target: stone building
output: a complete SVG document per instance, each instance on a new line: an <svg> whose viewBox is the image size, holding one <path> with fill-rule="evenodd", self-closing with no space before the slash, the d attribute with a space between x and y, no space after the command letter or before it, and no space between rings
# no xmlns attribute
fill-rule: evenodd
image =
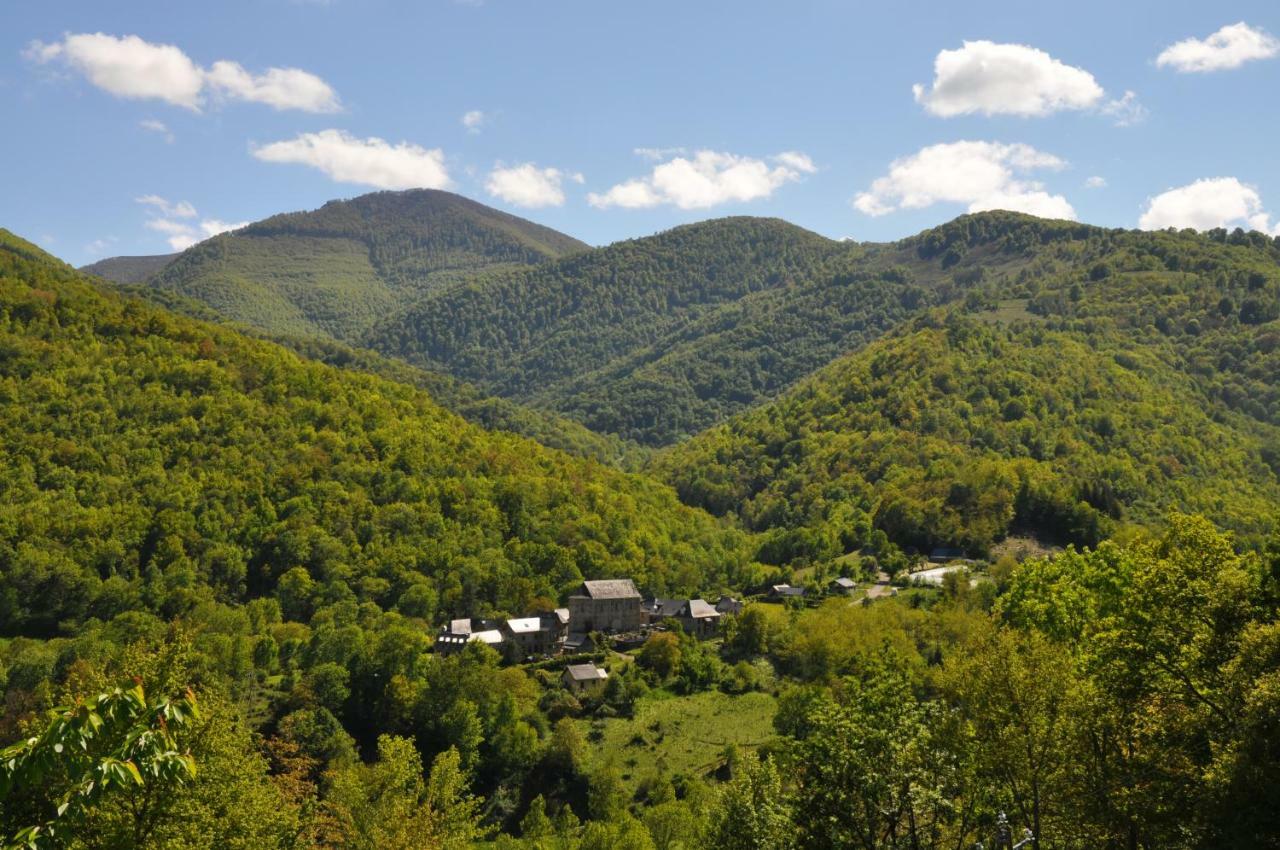
<svg viewBox="0 0 1280 850"><path fill-rule="evenodd" d="M631 579L612 579L584 582L578 593L569 597L568 602L570 632L581 634L597 631L612 633L624 632L639 629L642 621L642 598Z"/></svg>

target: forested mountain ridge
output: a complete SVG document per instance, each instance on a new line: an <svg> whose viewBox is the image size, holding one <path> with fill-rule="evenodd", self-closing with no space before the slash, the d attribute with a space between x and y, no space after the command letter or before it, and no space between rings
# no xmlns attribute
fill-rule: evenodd
<svg viewBox="0 0 1280 850"><path fill-rule="evenodd" d="M539 599L550 601L585 575L629 575L657 589L696 588L724 582L745 564L744 536L700 511L682 506L668 487L511 436L488 433L439 408L423 391L371 375L310 362L282 348L96 288L78 273L23 241L0 230L0 560L5 566L0 596L0 628L7 634L45 635L74 630L83 621L143 608L172 618L205 601L274 596L294 619L306 620L313 605L347 598L431 620L449 613L524 612Z"/></svg>
<svg viewBox="0 0 1280 850"><path fill-rule="evenodd" d="M615 432L650 444L670 441L715 421L717 408L745 404L759 395L744 373L741 387L694 388L681 373L668 371L656 380L641 370L678 344L682 334L707 324L716 330L716 311L754 294L796 286L828 275L826 267L861 251L856 245L835 242L776 219L730 218L683 226L651 237L629 240L533 269L492 275L431 294L405 313L380 324L365 337L368 345L390 354L437 365L488 390L570 413L595 429ZM749 355L770 360L769 351Z"/></svg>
<svg viewBox="0 0 1280 850"><path fill-rule="evenodd" d="M486 277L433 292L406 312L380 323L364 339L369 346L405 359L425 361L496 393L568 414L593 428L653 445L669 445L769 398L837 357L866 344L923 308L957 302L974 292L1012 291L1054 244L1106 234L1101 228L1007 213L986 213L958 218L949 231L940 228L894 244L834 242L775 219L730 218L689 225L651 237L624 242L533 269Z"/></svg>
<svg viewBox="0 0 1280 850"><path fill-rule="evenodd" d="M116 283L125 284L134 284L141 283L164 268L167 264L177 257L178 253L159 255L121 256L106 258L81 267L80 272L96 275Z"/></svg>
<svg viewBox="0 0 1280 850"><path fill-rule="evenodd" d="M967 315L958 309L932 311L866 348L833 363L767 406L745 413L660 455L655 465L690 504L741 517L749 528L771 532L763 554L768 560L825 559L862 548L883 552L886 541L917 551L955 545L980 554L1014 530L1060 543L1094 545L1127 521L1153 526L1171 509L1204 511L1257 547L1272 528L1280 487L1276 461L1280 429L1233 409L1195 385L1176 365L1175 345L1139 345L1112 327L1088 329L1085 322L1049 322L1033 316L1005 321L986 309Z"/></svg>
<svg viewBox="0 0 1280 850"><path fill-rule="evenodd" d="M350 200L332 201L317 210L280 214L194 245L148 280L148 284L202 301L229 318L271 331L353 341L377 319L398 311L424 293L480 269L538 263L586 249L586 245L566 235L448 192L433 190L370 193Z"/></svg>

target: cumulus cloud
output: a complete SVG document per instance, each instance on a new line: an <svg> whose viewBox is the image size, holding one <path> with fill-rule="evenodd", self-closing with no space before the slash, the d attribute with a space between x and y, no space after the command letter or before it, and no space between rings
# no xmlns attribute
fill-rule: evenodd
<svg viewBox="0 0 1280 850"><path fill-rule="evenodd" d="M175 139L174 135L165 123L156 119L145 119L139 122L139 126L143 129L161 135L164 139L166 143L173 143Z"/></svg>
<svg viewBox="0 0 1280 850"><path fill-rule="evenodd" d="M614 186L604 193L589 193L588 202L597 208L643 208L667 203L686 210L706 208L729 202L744 202L768 197L780 187L813 172L815 168L808 156L798 152L784 152L767 160L702 149L691 156L678 156L656 165L648 176L630 179Z"/></svg>
<svg viewBox="0 0 1280 850"><path fill-rule="evenodd" d="M1238 68L1247 62L1275 57L1280 51L1280 41L1265 31L1251 27L1242 22L1223 27L1204 39L1190 38L1174 43L1161 52L1156 59L1156 65L1161 68L1168 67L1184 73L1201 73Z"/></svg>
<svg viewBox="0 0 1280 850"><path fill-rule="evenodd" d="M482 127L487 122L487 116L482 110L472 110L465 113L460 120L461 124L471 133L479 133Z"/></svg>
<svg viewBox="0 0 1280 850"><path fill-rule="evenodd" d="M1101 176L1089 176L1084 183L1085 188L1096 189L1106 188L1108 184L1107 180Z"/></svg>
<svg viewBox="0 0 1280 850"><path fill-rule="evenodd" d="M153 194L147 194L134 199L137 203L151 207L160 215L170 218L196 218L197 212L193 205L186 201L181 201L174 203L160 196Z"/></svg>
<svg viewBox="0 0 1280 850"><path fill-rule="evenodd" d="M1139 221L1139 228L1147 230L1163 229L1168 227L1204 230L1220 227L1242 227L1280 236L1280 224L1273 226L1256 189L1234 177L1218 177L1197 180L1190 184L1171 189L1150 199Z"/></svg>
<svg viewBox="0 0 1280 850"><path fill-rule="evenodd" d="M185 201L174 203L158 195L150 194L138 197L134 201L151 209L154 216L146 221L146 227L165 235L172 250L181 251L198 242L224 232L244 227L251 223L246 221L233 223L214 218L204 218L197 222L198 213L194 206Z"/></svg>
<svg viewBox="0 0 1280 850"><path fill-rule="evenodd" d="M278 110L293 109L311 112L333 112L339 109L339 100L333 89L318 76L296 68L269 68L262 74L252 74L235 62L219 61L204 70L177 46L148 42L135 35L120 37L99 33L66 34L62 41L48 44L36 40L23 52L26 58L40 64L59 62L80 73L93 85L115 96L134 99L157 99L198 112L209 94L225 99L264 103Z"/></svg>
<svg viewBox="0 0 1280 850"><path fill-rule="evenodd" d="M1042 116L1062 110L1085 109L1097 106L1106 94L1089 71L1060 62L1041 49L1019 44L1000 44L985 40L963 42L961 49L940 51L935 59L935 75L931 89L917 83L913 88L915 99L934 115L949 117L973 113Z"/></svg>
<svg viewBox="0 0 1280 850"><path fill-rule="evenodd" d="M1062 159L1024 144L1008 144L978 141L961 141L928 146L911 155L893 161L887 174L876 179L867 190L858 194L853 201L854 207L867 215L878 216L902 209L921 209L940 202L966 204L970 212L997 209L1012 210L1049 218L1076 218L1074 209L1063 195L1049 193L1042 184L1025 176L1035 170L1061 170L1066 164Z"/></svg>
<svg viewBox="0 0 1280 850"><path fill-rule="evenodd" d="M555 168L540 168L531 162L508 167L499 163L489 174L485 187L489 194L514 205L532 208L563 205L565 198L561 183L566 179L579 183L583 182L582 174L567 173Z"/></svg>
<svg viewBox="0 0 1280 850"><path fill-rule="evenodd" d="M315 113L335 112L340 108L336 93L323 79L309 72L294 68L270 68L262 74L251 74L235 61L216 61L204 75L210 89L225 98L266 104L278 110L297 110Z"/></svg>
<svg viewBox="0 0 1280 850"><path fill-rule="evenodd" d="M279 141L252 149L253 156L264 162L304 164L317 169L336 181L370 186L383 189L446 188L451 185L442 149L425 149L408 141L393 145L378 137L357 138L341 130L331 129L313 133L302 133L293 139Z"/></svg>
<svg viewBox="0 0 1280 850"><path fill-rule="evenodd" d="M1148 109L1138 101L1136 93L1132 91L1126 91L1122 97L1109 101L1099 109L1101 113L1111 118L1117 126L1126 127L1138 124L1145 120L1148 115Z"/></svg>
<svg viewBox="0 0 1280 850"><path fill-rule="evenodd" d="M93 85L118 97L141 99L158 99L193 110L198 110L205 81L202 70L177 46L151 43L133 35L119 38L101 33L67 34L61 42L50 44L34 41L24 55L41 64L60 61L85 76Z"/></svg>

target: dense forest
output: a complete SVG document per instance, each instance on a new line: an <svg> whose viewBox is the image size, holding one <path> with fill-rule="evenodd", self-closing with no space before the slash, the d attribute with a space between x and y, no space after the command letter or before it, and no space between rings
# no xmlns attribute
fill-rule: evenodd
<svg viewBox="0 0 1280 850"><path fill-rule="evenodd" d="M0 630L7 634L50 635L72 631L86 619L140 609L174 616L205 600L240 601L275 594L293 616L305 616L320 600L345 598L404 610L427 620L453 612L524 611L538 600L554 600L581 578L625 572L658 588L691 592L726 582L744 566L745 537L696 510L683 507L663 485L540 447L525 439L482 431L437 407L425 392L370 375L309 362L281 348L100 291L30 246L6 234L0 253L2 290L3 500L0 540L6 579L0 593Z"/></svg>
<svg viewBox="0 0 1280 850"><path fill-rule="evenodd" d="M774 220L728 219L594 250L452 203L444 193L385 194L278 218L197 246L166 268L259 254L283 264L244 280L208 277L212 288L110 286L0 230L0 748L0 846L31 848L374 848L904 850L992 846L1003 813L1040 848L1131 850L1275 847L1280 728L1279 400L1280 243L1256 233L1130 233L1005 213L975 214L892 245L838 244ZM743 594L785 579L809 595L724 616L714 640L697 640L672 622L627 652L599 646L571 659L603 665L608 682L578 693L561 686L565 658L518 664L478 642L453 655L432 652L437 626L452 616L509 617L556 608L582 579L618 575L659 596ZM983 561L934 585L912 584L908 569L935 546L958 547ZM401 204L422 202L465 235L442 243L408 223L390 239ZM873 600L824 592L837 574L866 586L882 570L899 584ZM998 548L1013 533L1066 549L1017 559ZM333 275L310 299L316 269Z"/></svg>
<svg viewBox="0 0 1280 850"><path fill-rule="evenodd" d="M772 219L730 218L696 224L590 251L572 239L443 192L381 193L270 219L193 247L148 284L204 303L229 319L294 338L336 338L464 380L486 393L566 415L594 430L652 446L671 445L774 397L841 355L858 350L924 309L943 306L982 307L1019 299L1034 316L1093 329L1103 325L1141 345L1172 346L1173 363L1215 398L1266 422L1278 417L1274 320L1280 315L1277 241L1256 233L1140 233L1000 212L972 214L895 244L839 243Z"/></svg>
<svg viewBox="0 0 1280 850"><path fill-rule="evenodd" d="M614 658L608 687L574 698L545 669L499 666L496 653L478 644L455 656L435 656L412 620L349 599L321 604L308 625L294 620L269 596L239 607L209 600L169 624L139 610L87 622L75 637L0 643L5 692L4 739L31 736L0 752L0 827L15 847L496 848L611 850L868 848L941 850L994 841L1002 813L1045 848L1271 848L1279 825L1273 797L1280 763L1280 550L1243 555L1205 520L1174 516L1164 533L1014 566L991 583L950 582L940 591L912 590L865 607L838 598L812 609L754 605L724 625L723 640L709 645L673 632L655 634L637 654ZM719 705L707 721L723 724L724 711L764 712L769 734L750 749L713 751L710 769L674 770L654 748L673 755L707 746L674 721L680 706ZM620 740L609 731L640 716L650 719Z"/></svg>
<svg viewBox="0 0 1280 850"><path fill-rule="evenodd" d="M686 501L720 514L737 513L751 529L773 531L764 554L768 560L831 559L883 539L921 551L948 545L983 554L1012 531L1024 531L1055 542L1094 545L1127 521L1150 524L1173 506L1205 512L1257 545L1272 528L1280 484L1274 464L1280 428L1251 419L1198 390L1163 357L1111 332L1082 333L1051 329L1037 317L1006 322L942 311L924 314L901 331L829 366L782 398L673 448L656 463Z"/></svg>

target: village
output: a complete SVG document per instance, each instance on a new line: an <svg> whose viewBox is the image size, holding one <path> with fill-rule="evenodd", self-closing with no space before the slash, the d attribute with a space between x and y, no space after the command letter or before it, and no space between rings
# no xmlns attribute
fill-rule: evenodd
<svg viewBox="0 0 1280 850"><path fill-rule="evenodd" d="M514 619L456 618L441 627L433 647L438 655L453 655L475 641L494 649L507 664L534 663L562 657L566 662L560 681L572 693L580 693L608 681L608 671L590 659L609 649L624 651L638 648L652 635L677 626L684 634L703 641L720 635L722 618L741 614L745 601L724 593L713 603L701 598L665 598L642 595L631 578L586 580L567 598L567 606ZM762 602L801 605L820 597L853 596L861 585L849 576L837 576L820 588L778 583L757 588L750 596ZM897 583L939 587L947 574L977 566L958 550L938 549ZM863 605L898 592L887 574L880 572L860 596Z"/></svg>

